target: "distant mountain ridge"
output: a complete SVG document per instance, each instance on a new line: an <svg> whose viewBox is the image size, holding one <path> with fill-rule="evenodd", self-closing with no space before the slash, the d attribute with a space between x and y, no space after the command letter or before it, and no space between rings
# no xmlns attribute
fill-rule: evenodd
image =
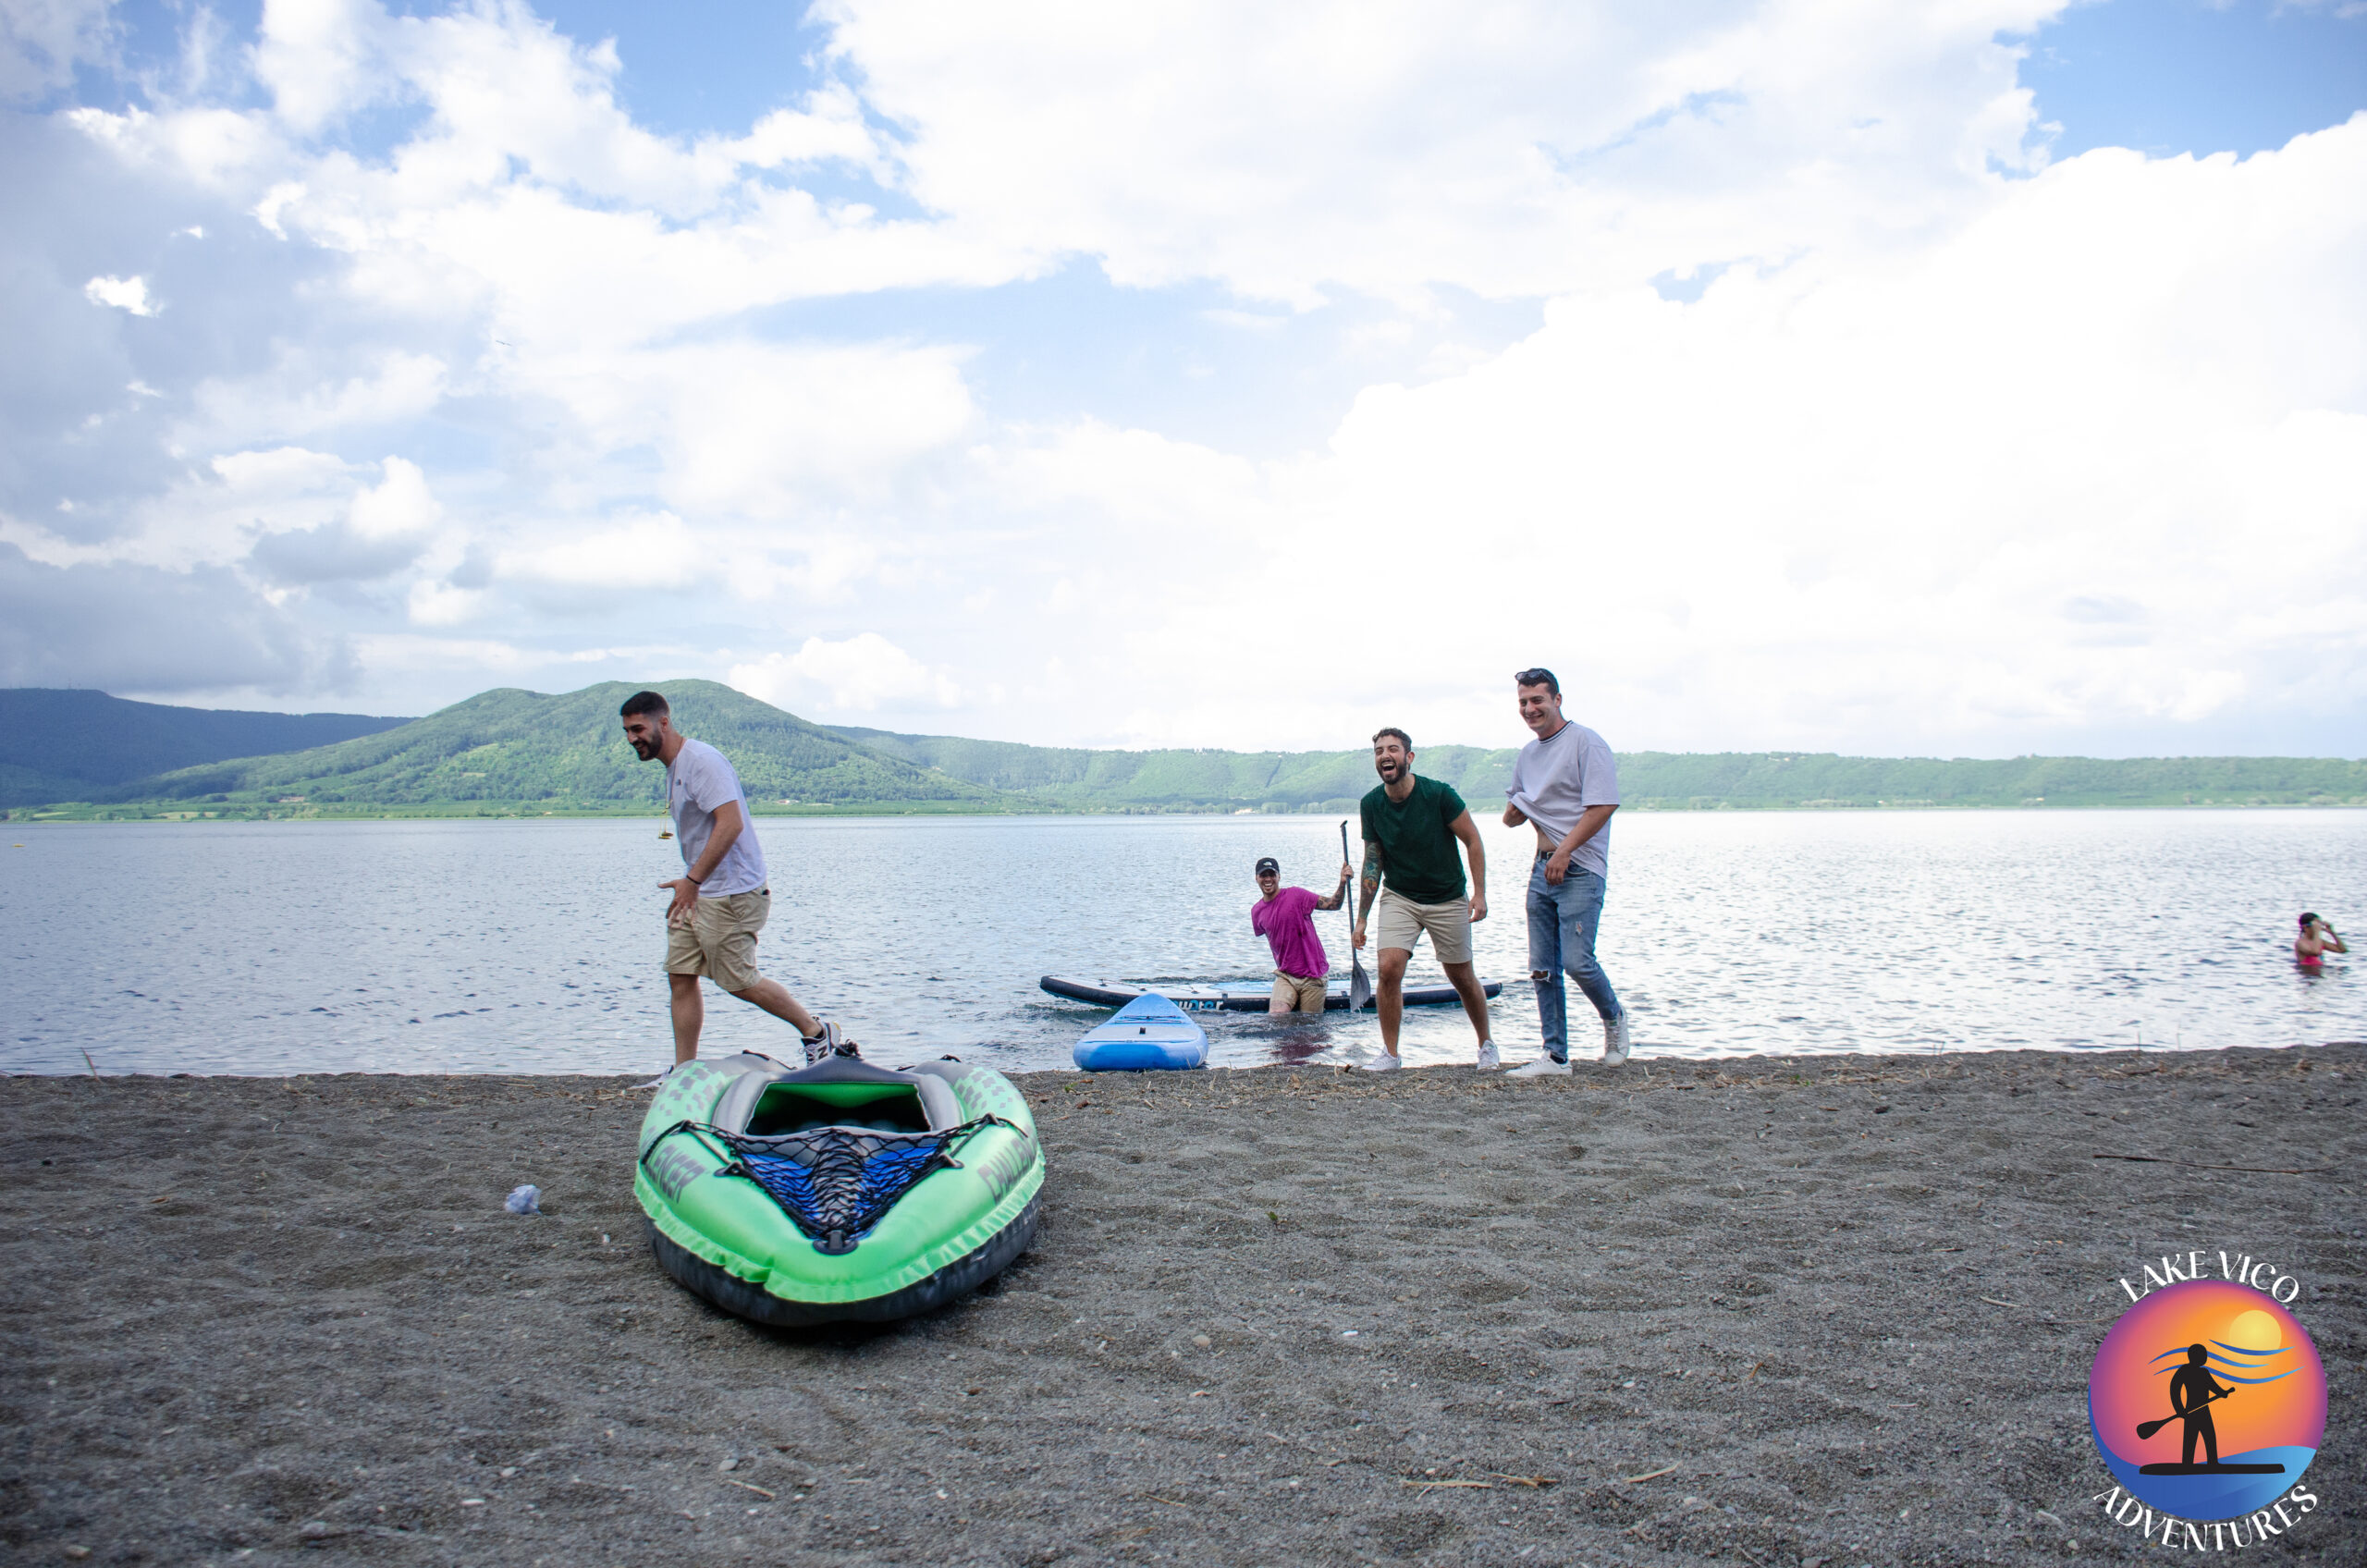
<svg viewBox="0 0 2367 1568"><path fill-rule="evenodd" d="M1617 754L1622 797L1628 808L1706 809L2332 804L2367 806L2367 760L2227 757L2112 759L2032 756L2008 759L1867 758L1797 752L1694 753L1625 751ZM890 754L1056 809L1247 809L1345 811L1375 783L1368 752L1244 753L1179 750L1133 752L1067 749L834 726L833 733ZM1417 770L1453 785L1468 801L1499 810L1518 749L1442 744L1418 750Z"/></svg>
<svg viewBox="0 0 2367 1568"><path fill-rule="evenodd" d="M92 784L141 750L90 728L119 706L142 724L157 707L92 694L56 728L11 730L43 735L47 771L19 773L74 785L40 797L53 815L352 815L655 812L661 807L662 769L632 757L616 711L638 683L609 682L558 695L497 688L415 721L345 716L216 715L162 708L164 714L288 721L252 731L270 739L320 720L376 727L364 733L268 754L210 758L141 777ZM710 680L655 681L668 697L682 731L720 747L733 761L757 813L876 811L976 812L1349 812L1373 783L1368 753L1056 748L815 724ZM1630 809L2046 807L2312 804L2367 806L2367 761L2299 758L2012 759L1858 758L1807 753L1637 753L1619 755L1623 796ZM1454 785L1479 811L1497 811L1517 749L1437 744L1418 753L1418 771ZM9 816L34 815L19 793ZM23 703L13 712L37 717L37 704Z"/></svg>
<svg viewBox="0 0 2367 1568"><path fill-rule="evenodd" d="M1052 810L1348 810L1376 783L1368 751L1245 753L1187 749L1132 751L1036 747L1019 743L906 734L849 727L832 727L832 733L894 756ZM1418 753L1418 772L1451 783L1464 793L1493 791L1499 798L1509 779L1515 751L1441 744Z"/></svg>
<svg viewBox="0 0 2367 1568"><path fill-rule="evenodd" d="M611 681L558 696L505 688L486 692L399 728L324 747L188 767L141 780L101 800L208 803L245 807L300 806L318 811L487 807L570 811L656 810L662 805L663 768L639 760L623 739L618 708L640 685ZM685 680L662 685L682 732L715 744L731 758L753 803L897 802L942 809L993 807L995 792L855 745L815 725L715 682Z"/></svg>
<svg viewBox="0 0 2367 1568"><path fill-rule="evenodd" d="M18 739L20 746L0 767L0 806L28 805L60 800L88 799L155 775L196 765L313 748L397 728L412 720L341 713L287 714L263 711L213 710L137 702L85 689L0 688L0 731ZM22 741L38 736L38 747L22 748Z"/></svg>

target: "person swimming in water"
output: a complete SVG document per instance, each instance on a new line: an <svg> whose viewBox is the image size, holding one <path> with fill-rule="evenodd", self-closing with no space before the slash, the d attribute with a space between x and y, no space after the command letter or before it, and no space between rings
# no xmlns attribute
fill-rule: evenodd
<svg viewBox="0 0 2367 1568"><path fill-rule="evenodd" d="M2296 962L2306 967L2322 967L2324 953L2348 954L2347 945L2333 927L2313 913L2304 913L2299 917L2300 932L2294 945Z"/></svg>

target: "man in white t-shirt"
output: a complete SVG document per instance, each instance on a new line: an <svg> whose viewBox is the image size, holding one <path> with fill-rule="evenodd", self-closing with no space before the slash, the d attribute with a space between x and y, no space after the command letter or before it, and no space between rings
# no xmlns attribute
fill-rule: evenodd
<svg viewBox="0 0 2367 1568"><path fill-rule="evenodd" d="M695 1059L704 1018L700 976L798 1028L809 1065L832 1055L856 1055L836 1024L817 1021L778 982L764 978L755 968L756 937L768 918L770 899L765 863L736 773L718 750L676 732L663 695L644 690L621 705L626 738L641 759L665 763L668 810L686 867L685 876L658 884L674 894L667 913L667 962L677 1066Z"/></svg>
<svg viewBox="0 0 2367 1568"><path fill-rule="evenodd" d="M1569 1074L1564 975L1575 982L1600 1015L1604 1029L1603 1063L1615 1066L1627 1060L1631 1047L1627 1014L1595 958L1594 946L1606 888L1609 823L1619 803L1615 760L1599 733L1563 718L1559 682L1551 670L1537 667L1515 675L1519 712L1535 737L1517 757L1503 820L1509 827L1527 823L1537 829L1538 850L1527 893L1531 979L1539 1012L1545 1055L1509 1074L1513 1077Z"/></svg>

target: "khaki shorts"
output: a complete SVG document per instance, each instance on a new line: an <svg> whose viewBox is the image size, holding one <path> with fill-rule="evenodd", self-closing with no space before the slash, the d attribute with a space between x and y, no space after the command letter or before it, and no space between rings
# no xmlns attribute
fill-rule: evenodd
<svg viewBox="0 0 2367 1568"><path fill-rule="evenodd" d="M1470 962L1472 958L1468 900L1459 899L1438 903L1415 903L1384 887L1380 893L1376 912L1378 947L1382 949L1398 949L1411 952L1422 933L1429 934L1436 960L1442 964Z"/></svg>
<svg viewBox="0 0 2367 1568"><path fill-rule="evenodd" d="M694 907L691 925L668 926L667 973L707 976L727 992L737 993L753 987L761 978L754 962L757 937L769 914L769 889L700 899Z"/></svg>
<svg viewBox="0 0 2367 1568"><path fill-rule="evenodd" d="M1271 997L1273 1001L1283 1004L1284 1010L1294 1011L1320 1012L1325 1009L1328 986L1326 976L1310 977L1294 975L1277 970L1274 974Z"/></svg>

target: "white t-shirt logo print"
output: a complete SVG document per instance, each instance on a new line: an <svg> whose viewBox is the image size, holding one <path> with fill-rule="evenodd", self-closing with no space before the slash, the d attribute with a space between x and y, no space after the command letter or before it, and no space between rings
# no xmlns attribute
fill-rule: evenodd
<svg viewBox="0 0 2367 1568"><path fill-rule="evenodd" d="M722 897L763 888L767 879L764 857L739 779L728 761L711 745L687 738L667 771L668 806L686 868L695 864L712 833L714 813L728 802L740 804L743 828L700 888L702 897Z"/></svg>

